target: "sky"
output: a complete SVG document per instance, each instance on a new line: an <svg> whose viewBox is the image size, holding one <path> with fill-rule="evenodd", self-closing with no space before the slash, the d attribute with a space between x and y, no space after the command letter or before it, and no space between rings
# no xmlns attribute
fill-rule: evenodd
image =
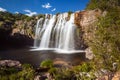
<svg viewBox="0 0 120 80"><path fill-rule="evenodd" d="M84 10L86 6L89 1L90 0L0 0L0 11L4 11L2 12L7 11L13 13L21 13L25 14L29 16L40 14L51 14L62 13L66 12L71 11L75 12L76 11Z"/></svg>

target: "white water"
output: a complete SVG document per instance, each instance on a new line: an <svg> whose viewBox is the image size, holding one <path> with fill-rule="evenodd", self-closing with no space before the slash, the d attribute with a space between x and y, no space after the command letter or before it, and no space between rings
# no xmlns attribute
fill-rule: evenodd
<svg viewBox="0 0 120 80"><path fill-rule="evenodd" d="M74 23L74 14L71 14L70 18L71 19L67 20L68 16L68 13L63 13L65 14L54 15L53 16L49 15L49 16L49 20L47 16L48 16L47 14L44 21L44 19L39 19L36 26L36 31L35 36L34 47L38 47L34 50L55 50L57 52L71 52L69 51L74 52L81 52L81 50L76 51L75 49L75 45L74 36L75 30L77 26Z"/></svg>
<svg viewBox="0 0 120 80"><path fill-rule="evenodd" d="M52 30L56 17L55 15L53 16L52 17L49 21L48 25L46 25L46 28L41 38L41 40L39 48L49 48L50 39Z"/></svg>
<svg viewBox="0 0 120 80"><path fill-rule="evenodd" d="M40 40L40 36L39 38L41 29L43 18L42 18L37 21L37 22L35 34L34 47L37 48L38 46L38 41Z"/></svg>

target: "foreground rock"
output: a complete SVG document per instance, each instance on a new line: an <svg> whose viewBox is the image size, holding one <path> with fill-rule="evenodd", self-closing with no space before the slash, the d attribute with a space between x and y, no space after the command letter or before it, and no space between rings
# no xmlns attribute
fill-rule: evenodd
<svg viewBox="0 0 120 80"><path fill-rule="evenodd" d="M120 80L120 71L119 71L115 73L108 73L105 75L101 77L96 79L97 80Z"/></svg>
<svg viewBox="0 0 120 80"><path fill-rule="evenodd" d="M111 79L114 80L120 80L120 71L119 71L115 73L113 78Z"/></svg>
<svg viewBox="0 0 120 80"><path fill-rule="evenodd" d="M90 60L93 59L94 56L93 53L90 48L88 48L85 50L86 54L86 58Z"/></svg>
<svg viewBox="0 0 120 80"><path fill-rule="evenodd" d="M72 67L72 63L71 65L70 62L68 62L59 58L56 58L53 62L53 64L54 66L60 68L58 67L70 68Z"/></svg>
<svg viewBox="0 0 120 80"><path fill-rule="evenodd" d="M11 67L20 68L21 67L21 63L19 61L11 60L0 60L0 67Z"/></svg>

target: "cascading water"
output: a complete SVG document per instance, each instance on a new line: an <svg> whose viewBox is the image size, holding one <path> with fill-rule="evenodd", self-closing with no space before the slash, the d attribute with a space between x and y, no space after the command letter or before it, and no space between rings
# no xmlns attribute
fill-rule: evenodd
<svg viewBox="0 0 120 80"><path fill-rule="evenodd" d="M41 38L40 44L39 48L49 48L50 40L51 35L53 26L54 26L54 21L55 23L56 16L54 14L54 17L53 15L49 21L48 26L47 24L44 32ZM46 24L46 23L45 22L45 24Z"/></svg>
<svg viewBox="0 0 120 80"><path fill-rule="evenodd" d="M41 29L43 18L42 18L37 21L37 22L35 34L34 46L36 49L39 45L38 44L40 43L38 43L40 40L39 35L40 37L40 32L38 32L42 30Z"/></svg>
<svg viewBox="0 0 120 80"><path fill-rule="evenodd" d="M70 20L68 21L65 19L69 16L68 15L67 13L63 14L62 14L58 16L58 22L57 22L55 27L56 35L55 40L56 48L64 50L74 50L75 49L74 46L74 33L76 26L74 24L74 14L71 14Z"/></svg>
<svg viewBox="0 0 120 80"><path fill-rule="evenodd" d="M77 26L74 23L74 14L71 14L71 15L67 13L63 13L65 14L53 15L54 16L50 15L46 15L44 20L43 18L42 18L38 20L36 27L35 39L34 43L34 47L37 47L37 50L48 49L62 50L67 51L74 51L75 49L75 45L74 36L75 30Z"/></svg>

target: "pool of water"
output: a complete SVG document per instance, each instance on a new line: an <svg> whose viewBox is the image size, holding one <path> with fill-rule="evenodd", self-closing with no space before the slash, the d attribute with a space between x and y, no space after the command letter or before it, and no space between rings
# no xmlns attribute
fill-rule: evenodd
<svg viewBox="0 0 120 80"><path fill-rule="evenodd" d="M34 66L34 67L38 67L40 65L41 61L43 61L47 59L49 59L54 60L58 58L62 60L64 60L71 63L71 64L76 65L80 63L85 60L85 53L83 52L74 52L69 54L68 52L67 54L63 52L62 53L60 52L56 52L52 50L34 50L29 48L25 48L23 49L12 49L8 50L0 51L0 58L3 59L8 59L17 60L21 62L22 63L28 63Z"/></svg>

